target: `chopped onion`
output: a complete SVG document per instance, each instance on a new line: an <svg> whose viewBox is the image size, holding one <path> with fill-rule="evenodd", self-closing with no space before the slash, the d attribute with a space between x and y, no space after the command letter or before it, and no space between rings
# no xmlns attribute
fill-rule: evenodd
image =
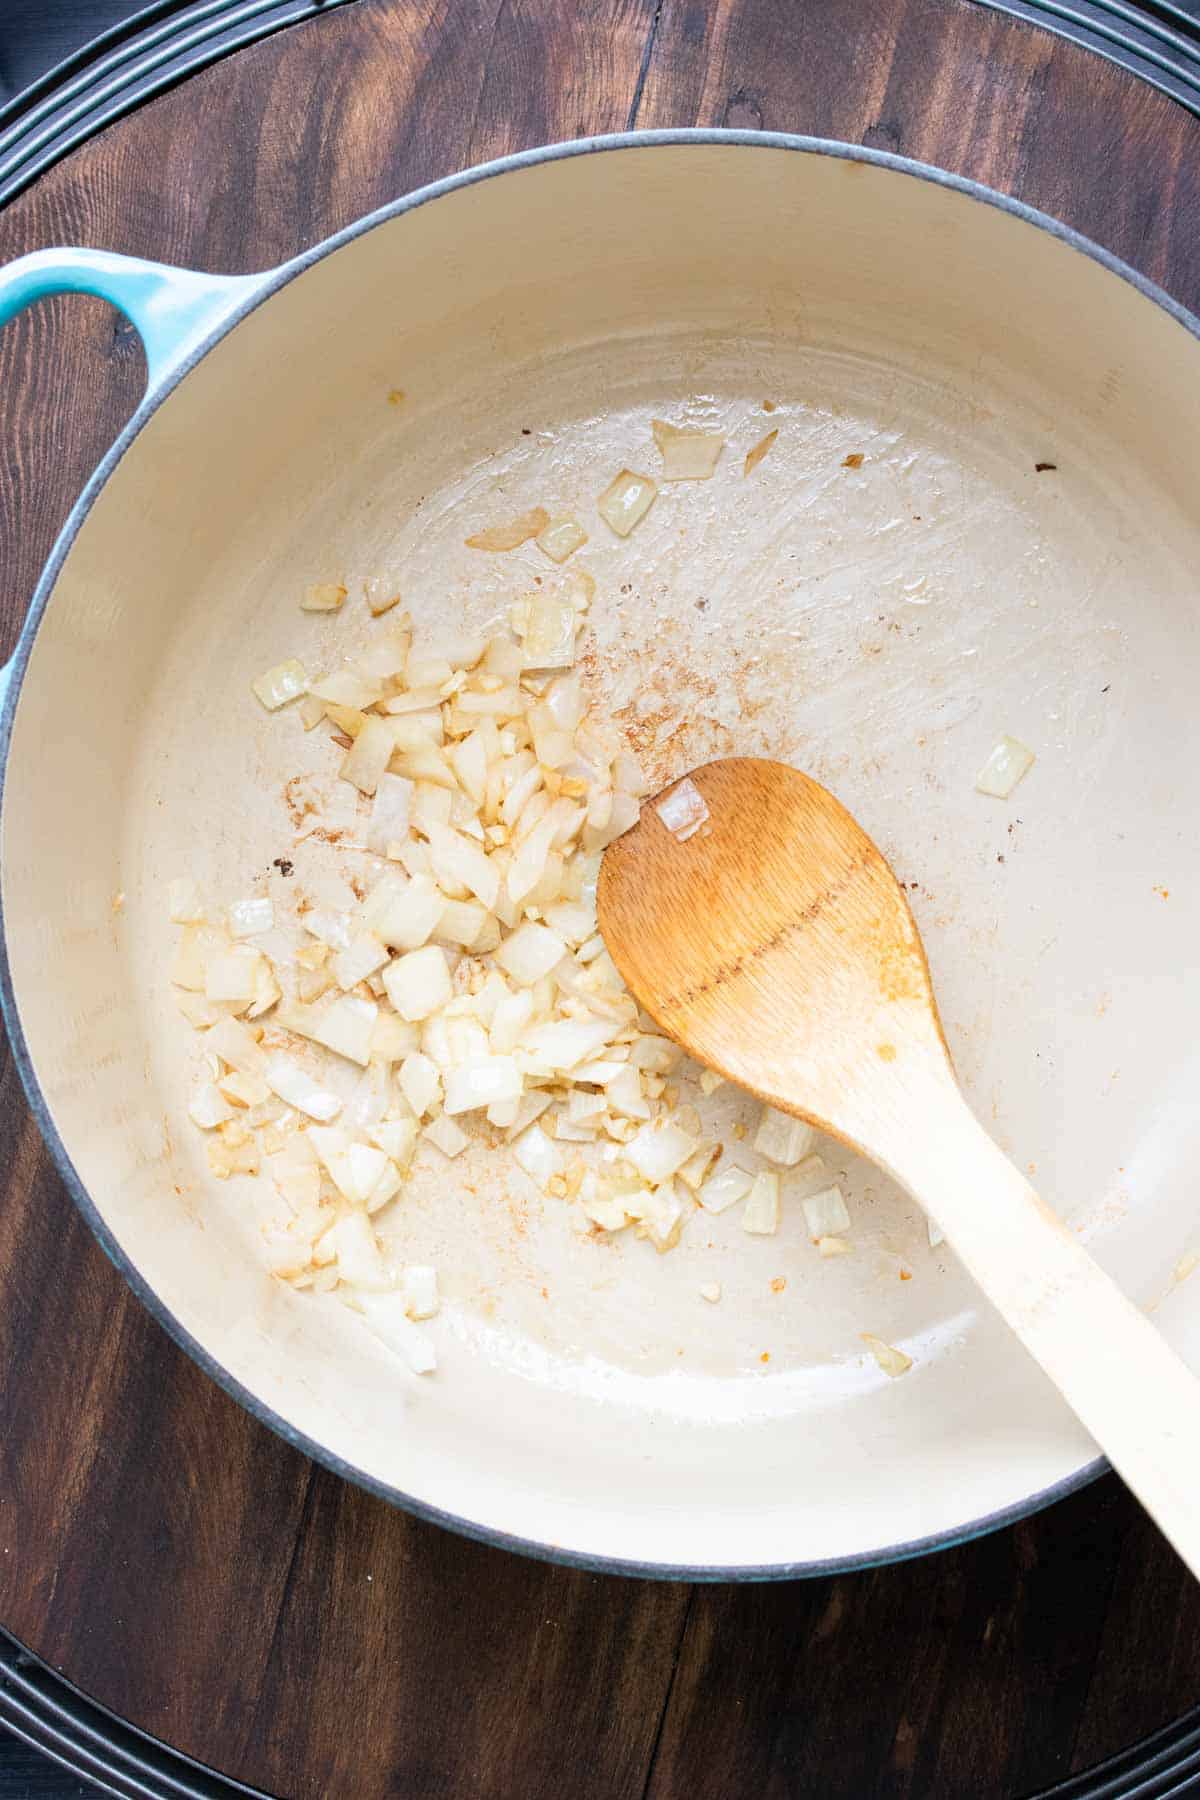
<svg viewBox="0 0 1200 1800"><path fill-rule="evenodd" d="M310 692L328 705L362 710L373 705L381 698L382 690L377 682L367 679L347 667L333 672L310 684Z"/></svg>
<svg viewBox="0 0 1200 1800"><path fill-rule="evenodd" d="M537 537L550 523L549 514L541 507L536 507L506 524L486 529L475 534L465 540L467 547L488 551L504 552L517 548L529 539Z"/></svg>
<svg viewBox="0 0 1200 1800"><path fill-rule="evenodd" d="M670 1180L652 1190L645 1190L622 1201L625 1209L640 1221L640 1234L648 1237L660 1254L673 1247L678 1240L688 1212L688 1207Z"/></svg>
<svg viewBox="0 0 1200 1800"><path fill-rule="evenodd" d="M699 1086L704 1095L709 1096L726 1083L725 1079L714 1070L707 1069L702 1070L699 1079Z"/></svg>
<svg viewBox="0 0 1200 1800"><path fill-rule="evenodd" d="M339 775L367 796L374 796L394 752L394 739L390 722L376 715L370 715L344 758Z"/></svg>
<svg viewBox="0 0 1200 1800"><path fill-rule="evenodd" d="M425 1265L409 1265L404 1268L401 1280L401 1290L405 1312L410 1319L419 1320L434 1316L440 1307L436 1269Z"/></svg>
<svg viewBox="0 0 1200 1800"><path fill-rule="evenodd" d="M348 591L344 585L333 583L325 583L311 586L307 589L300 602L301 610L312 612L330 612L340 610L347 596Z"/></svg>
<svg viewBox="0 0 1200 1800"><path fill-rule="evenodd" d="M383 967L389 960L389 950L376 935L368 931L358 931L346 948L338 952L333 960L334 977L343 990L351 989Z"/></svg>
<svg viewBox="0 0 1200 1800"><path fill-rule="evenodd" d="M853 1247L844 1237L832 1235L816 1237L816 1246L820 1255L824 1258L829 1258L853 1253Z"/></svg>
<svg viewBox="0 0 1200 1800"><path fill-rule="evenodd" d="M434 877L445 891L456 882L472 893L486 909L493 909L499 896L500 879L496 866L477 844L446 826L431 825L428 832L429 844Z"/></svg>
<svg viewBox="0 0 1200 1800"><path fill-rule="evenodd" d="M308 692L309 678L304 666L297 659L289 659L264 672L251 683L252 691L268 711L274 711Z"/></svg>
<svg viewBox="0 0 1200 1800"><path fill-rule="evenodd" d="M1033 765L1036 755L1019 741L1009 736L1002 736L994 746L976 779L976 790L983 794L1001 799L1006 799Z"/></svg>
<svg viewBox="0 0 1200 1800"><path fill-rule="evenodd" d="M188 1106L189 1115L197 1126L205 1130L214 1129L234 1116L234 1109L215 1082L207 1081L199 1084L193 1094Z"/></svg>
<svg viewBox="0 0 1200 1800"><path fill-rule="evenodd" d="M344 994L312 1019L309 1035L317 1042L349 1060L365 1066L370 1060L372 1040L379 1010L376 1003L351 994Z"/></svg>
<svg viewBox="0 0 1200 1800"><path fill-rule="evenodd" d="M881 1370L891 1378L896 1378L902 1375L912 1367L912 1359L900 1350L888 1344L876 1335L864 1332L860 1334L861 1339L867 1346Z"/></svg>
<svg viewBox="0 0 1200 1800"><path fill-rule="evenodd" d="M577 615L573 606L549 594L539 592L528 599L521 633L523 667L533 669L570 667L576 660Z"/></svg>
<svg viewBox="0 0 1200 1800"><path fill-rule="evenodd" d="M694 1192L699 1191L711 1166L721 1152L721 1146L715 1142L702 1144L685 1163L681 1165L677 1173L679 1180Z"/></svg>
<svg viewBox="0 0 1200 1800"><path fill-rule="evenodd" d="M622 469L597 501L598 511L616 534L623 538L628 536L649 510L657 495L657 485L648 477Z"/></svg>
<svg viewBox="0 0 1200 1800"><path fill-rule="evenodd" d="M397 950L413 951L426 944L439 922L445 907L445 897L428 877L417 875L404 887L395 877L396 884L376 899L377 889L369 896L362 910L363 923L386 944Z"/></svg>
<svg viewBox="0 0 1200 1800"><path fill-rule="evenodd" d="M755 1176L742 1216L743 1230L751 1234L772 1235L777 1231L780 1215L780 1183L777 1173L764 1171Z"/></svg>
<svg viewBox="0 0 1200 1800"><path fill-rule="evenodd" d="M607 1040L611 1029L607 1022L565 1019L534 1027L525 1033L522 1042L530 1073L554 1074L568 1072L587 1057L593 1055Z"/></svg>
<svg viewBox="0 0 1200 1800"><path fill-rule="evenodd" d="M928 1243L931 1248L936 1248L945 1242L944 1234L932 1217L928 1217L926 1222Z"/></svg>
<svg viewBox="0 0 1200 1800"><path fill-rule="evenodd" d="M237 944L213 956L208 962L205 974L205 995L209 1001L228 1001L249 1003L255 998L262 959L261 952L247 945Z"/></svg>
<svg viewBox="0 0 1200 1800"><path fill-rule="evenodd" d="M364 583L364 592L370 612L375 616L382 616L398 603L401 597L394 582L385 577L379 575L368 578Z"/></svg>
<svg viewBox="0 0 1200 1800"><path fill-rule="evenodd" d="M550 520L541 530L535 540L539 548L553 561L561 564L577 549L587 541L587 533L577 521L568 516L560 515Z"/></svg>
<svg viewBox="0 0 1200 1800"><path fill-rule="evenodd" d="M690 778L683 778L655 803L655 808L664 825L678 841L682 842L694 835L709 818L709 810L703 797Z"/></svg>
<svg viewBox="0 0 1200 1800"><path fill-rule="evenodd" d="M698 1290L701 1297L708 1302L715 1304L721 1300L721 1284L714 1282L701 1284Z"/></svg>
<svg viewBox="0 0 1200 1800"><path fill-rule="evenodd" d="M669 1121L660 1120L643 1125L629 1141L624 1154L650 1185L657 1185L670 1179L698 1149L695 1138Z"/></svg>
<svg viewBox="0 0 1200 1800"><path fill-rule="evenodd" d="M744 475L748 477L769 452L778 438L779 430L775 428L763 436L752 448L747 454L744 461Z"/></svg>
<svg viewBox="0 0 1200 1800"><path fill-rule="evenodd" d="M422 1135L448 1158L453 1159L465 1149L469 1139L454 1120L442 1114L425 1127Z"/></svg>
<svg viewBox="0 0 1200 1800"><path fill-rule="evenodd" d="M265 1065L264 1078L270 1089L289 1105L317 1120L328 1123L341 1111L341 1101L337 1095L324 1088L296 1063L281 1054L270 1058Z"/></svg>
<svg viewBox="0 0 1200 1800"><path fill-rule="evenodd" d="M411 1022L424 1019L436 1012L450 1000L453 992L445 952L438 946L428 945L398 957L383 970L383 979L389 1000L401 1017Z"/></svg>
<svg viewBox="0 0 1200 1800"><path fill-rule="evenodd" d="M543 1186L552 1177L560 1172L563 1166L562 1154L537 1123L532 1123L513 1143L513 1156L523 1170Z"/></svg>
<svg viewBox="0 0 1200 1800"><path fill-rule="evenodd" d="M529 986L552 970L567 952L565 943L554 932L539 923L525 921L495 951L495 961L515 981L524 986Z"/></svg>
<svg viewBox="0 0 1200 1800"><path fill-rule="evenodd" d="M784 1167L794 1167L810 1152L815 1138L813 1128L801 1120L764 1104L753 1143L754 1149L768 1160Z"/></svg>
<svg viewBox="0 0 1200 1800"><path fill-rule="evenodd" d="M851 1230L851 1221L840 1187L834 1184L807 1198L801 1202L810 1237L816 1240L823 1238L843 1235Z"/></svg>
<svg viewBox="0 0 1200 1800"><path fill-rule="evenodd" d="M440 1101L442 1089L439 1070L431 1058L419 1051L414 1051L404 1059L400 1066L398 1079L401 1091L415 1115L420 1118Z"/></svg>
<svg viewBox="0 0 1200 1800"><path fill-rule="evenodd" d="M519 1100L523 1087L523 1078L515 1060L510 1056L487 1056L466 1062L446 1074L444 1112L449 1115L484 1109L493 1104Z"/></svg>
<svg viewBox="0 0 1200 1800"><path fill-rule="evenodd" d="M663 460L662 480L666 482L709 479L713 473L724 446L724 438L719 435L678 428L655 418L651 423L652 433Z"/></svg>
<svg viewBox="0 0 1200 1800"><path fill-rule="evenodd" d="M703 1182L697 1191L697 1197L706 1211L716 1214L724 1211L747 1196L754 1184L754 1179L749 1173L733 1165L725 1165L716 1173Z"/></svg>
<svg viewBox="0 0 1200 1800"><path fill-rule="evenodd" d="M228 921L231 934L234 938L243 938L274 929L274 907L269 897L254 897L233 904L228 910Z"/></svg>

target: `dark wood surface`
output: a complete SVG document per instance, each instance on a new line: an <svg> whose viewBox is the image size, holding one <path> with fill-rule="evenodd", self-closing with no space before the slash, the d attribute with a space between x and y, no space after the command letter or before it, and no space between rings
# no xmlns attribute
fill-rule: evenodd
<svg viewBox="0 0 1200 1800"><path fill-rule="evenodd" d="M1200 1591L1112 1478L1012 1530L916 1564L812 1584L685 1589L535 1565L413 1522L313 1467L244 1415L148 1319L90 1238L53 1174L7 1059L0 1070L0 1622L88 1693L201 1760L278 1795L516 1800L743 1800L744 1796L1011 1798L1087 1766L1200 1701ZM689 123L790 129L862 141L964 171L1069 220L1195 306L1200 304L1200 123L1132 78L1064 42L960 0L364 0L239 53L148 106L66 161L0 215L0 258L71 240L222 270L272 264L416 184L500 152L587 132ZM75 297L45 303L0 336L0 650L7 654L44 557L80 485L138 399L143 358L131 330L101 303Z"/></svg>

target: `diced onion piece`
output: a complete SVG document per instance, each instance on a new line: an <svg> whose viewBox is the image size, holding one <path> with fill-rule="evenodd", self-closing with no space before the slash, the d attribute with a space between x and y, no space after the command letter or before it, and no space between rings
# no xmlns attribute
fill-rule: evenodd
<svg viewBox="0 0 1200 1800"><path fill-rule="evenodd" d="M843 1235L851 1230L851 1221L840 1186L833 1184L828 1187L804 1199L802 1206L810 1237L814 1239Z"/></svg>
<svg viewBox="0 0 1200 1800"><path fill-rule="evenodd" d="M660 1255L676 1245L689 1210L687 1203L680 1196L673 1182L668 1181L651 1191L647 1190L623 1200L624 1208L640 1221L641 1233L648 1237Z"/></svg>
<svg viewBox="0 0 1200 1800"><path fill-rule="evenodd" d="M811 1150L816 1137L813 1128L801 1120L764 1104L753 1143L754 1149L768 1160L784 1167L795 1167Z"/></svg>
<svg viewBox="0 0 1200 1800"><path fill-rule="evenodd" d="M715 1282L701 1284L698 1290L699 1294L705 1301L714 1304L720 1301L722 1292L721 1285Z"/></svg>
<svg viewBox="0 0 1200 1800"><path fill-rule="evenodd" d="M181 924L195 924L203 922L204 914L195 882L188 878L177 878L168 883L167 889L169 917L171 922Z"/></svg>
<svg viewBox="0 0 1200 1800"><path fill-rule="evenodd" d="M531 538L537 537L550 522L549 514L540 505L523 514L506 524L488 528L472 535L465 540L467 547L487 551L501 552L513 550Z"/></svg>
<svg viewBox="0 0 1200 1800"><path fill-rule="evenodd" d="M375 1002L345 993L321 1011L312 1013L305 1035L340 1055L363 1066L370 1061L371 1043L379 1009Z"/></svg>
<svg viewBox="0 0 1200 1800"><path fill-rule="evenodd" d="M352 1212L343 1215L326 1235L336 1255L339 1279L349 1285L370 1292L381 1292L390 1289L393 1284L383 1260L372 1226L364 1213Z"/></svg>
<svg viewBox="0 0 1200 1800"><path fill-rule="evenodd" d="M372 1188L366 1202L367 1215L373 1215L389 1203L400 1191L404 1183L403 1176L394 1163L388 1160L383 1172ZM413 1121L414 1131L415 1137L415 1121Z"/></svg>
<svg viewBox="0 0 1200 1800"><path fill-rule="evenodd" d="M926 1222L928 1243L931 1248L936 1248L945 1242L944 1234L932 1217L928 1217Z"/></svg>
<svg viewBox="0 0 1200 1800"><path fill-rule="evenodd" d="M235 1110L214 1081L204 1081L197 1086L188 1104L188 1113L195 1124L203 1130L212 1130L233 1117Z"/></svg>
<svg viewBox="0 0 1200 1800"><path fill-rule="evenodd" d="M423 1136L448 1158L453 1159L463 1151L470 1140L453 1119L442 1114L425 1126Z"/></svg>
<svg viewBox="0 0 1200 1800"><path fill-rule="evenodd" d="M528 986L551 972L567 953L566 946L556 933L540 923L525 921L504 940L494 954L494 961L519 985Z"/></svg>
<svg viewBox="0 0 1200 1800"><path fill-rule="evenodd" d="M532 1072L548 1074L569 1072L579 1063L596 1052L608 1039L612 1028L607 1022L565 1019L534 1027L524 1034L521 1046Z"/></svg>
<svg viewBox="0 0 1200 1800"><path fill-rule="evenodd" d="M370 1041L370 1060L390 1064L398 1063L418 1048L419 1034L416 1026L400 1019L389 1009L381 1008Z"/></svg>
<svg viewBox="0 0 1200 1800"><path fill-rule="evenodd" d="M380 969L389 961L390 951L376 935L368 931L359 931L353 937L348 947L338 952L333 961L334 977L343 991L353 988Z"/></svg>
<svg viewBox="0 0 1200 1800"><path fill-rule="evenodd" d="M657 484L648 477L623 468L599 498L597 505L600 514L619 537L627 537L649 510L657 494Z"/></svg>
<svg viewBox="0 0 1200 1800"><path fill-rule="evenodd" d="M426 1265L407 1265L403 1271L400 1284L405 1312L410 1319L419 1320L434 1316L440 1307L436 1269Z"/></svg>
<svg viewBox="0 0 1200 1800"><path fill-rule="evenodd" d="M390 1161L402 1172L407 1170L411 1162L418 1135L418 1121L414 1119L382 1120L369 1129L368 1135L372 1143L384 1152Z"/></svg>
<svg viewBox="0 0 1200 1800"><path fill-rule="evenodd" d="M300 602L301 610L312 612L330 612L340 610L347 596L347 588L339 583L324 583L310 586L304 594Z"/></svg>
<svg viewBox="0 0 1200 1800"><path fill-rule="evenodd" d="M479 902L469 900L459 901L455 900L447 903L438 923L435 934L438 938L466 949L477 947L491 916Z"/></svg>
<svg viewBox="0 0 1200 1800"><path fill-rule="evenodd" d="M335 671L309 684L311 693L328 705L362 710L377 703L382 696L382 689L376 681L369 680L347 667Z"/></svg>
<svg viewBox="0 0 1200 1800"><path fill-rule="evenodd" d="M666 827L678 841L682 842L694 835L709 818L709 810L702 795L690 778L685 778L673 786L663 797L655 802L655 809Z"/></svg>
<svg viewBox="0 0 1200 1800"><path fill-rule="evenodd" d="M283 1141L282 1149L267 1158L269 1172L285 1202L296 1215L318 1207L320 1198L320 1167L305 1132L297 1131L289 1134Z"/></svg>
<svg viewBox="0 0 1200 1800"><path fill-rule="evenodd" d="M1019 741L1009 736L1002 736L992 750L976 779L976 790L982 794L1001 799L1006 799L1033 765L1036 755Z"/></svg>
<svg viewBox="0 0 1200 1800"><path fill-rule="evenodd" d="M325 718L325 703L310 693L302 699L298 712L305 731L311 731Z"/></svg>
<svg viewBox="0 0 1200 1800"><path fill-rule="evenodd" d="M577 613L571 604L548 593L540 591L528 598L524 627L521 632L523 668L532 669L567 668L576 662Z"/></svg>
<svg viewBox="0 0 1200 1800"><path fill-rule="evenodd" d="M505 1056L487 1056L464 1064L446 1073L444 1111L448 1116L486 1108L494 1103L519 1100L523 1087L523 1078L515 1060Z"/></svg>
<svg viewBox="0 0 1200 1800"><path fill-rule="evenodd" d="M442 1091L440 1074L437 1065L421 1051L415 1051L404 1058L400 1066L398 1078L401 1091L416 1117L420 1118L440 1101Z"/></svg>
<svg viewBox="0 0 1200 1800"><path fill-rule="evenodd" d="M724 1165L699 1187L697 1195L701 1205L710 1213L719 1214L747 1196L754 1184L754 1179L749 1173L734 1165Z"/></svg>
<svg viewBox="0 0 1200 1800"><path fill-rule="evenodd" d="M403 1018L411 1022L427 1018L446 1004L452 997L453 991L445 953L439 946L427 945L397 958L383 970L383 979L389 1000Z"/></svg>
<svg viewBox="0 0 1200 1800"><path fill-rule="evenodd" d="M668 1039L651 1034L643 1034L631 1047L629 1059L632 1065L649 1073L668 1074L674 1069L682 1054L680 1047Z"/></svg>
<svg viewBox="0 0 1200 1800"><path fill-rule="evenodd" d="M633 1120L651 1120L652 1110L645 1094L639 1071L629 1063L618 1065L617 1072L604 1084L606 1105L614 1112ZM577 1071L577 1078L582 1078L582 1073Z"/></svg>
<svg viewBox="0 0 1200 1800"><path fill-rule="evenodd" d="M694 1192L698 1192L704 1181L706 1176L714 1161L720 1153L720 1146L716 1143L703 1143L694 1153L678 1170L678 1179Z"/></svg>
<svg viewBox="0 0 1200 1800"><path fill-rule="evenodd" d="M261 952L247 945L237 944L213 956L208 962L205 979L205 996L211 1001L251 1002L255 996L262 959Z"/></svg>
<svg viewBox="0 0 1200 1800"><path fill-rule="evenodd" d="M902 1375L912 1367L912 1359L900 1350L888 1344L876 1335L864 1332L860 1334L861 1339L867 1346L881 1370L891 1378L896 1378Z"/></svg>
<svg viewBox="0 0 1200 1800"><path fill-rule="evenodd" d="M715 1071L707 1068L701 1071L699 1079L699 1086L704 1095L709 1096L725 1084L725 1079Z"/></svg>
<svg viewBox="0 0 1200 1800"><path fill-rule="evenodd" d="M177 989L174 996L178 1008L190 1025L199 1031L213 1025L230 1014L227 1004L208 1002L202 994L184 989Z"/></svg>
<svg viewBox="0 0 1200 1800"><path fill-rule="evenodd" d="M274 927L274 907L269 897L253 897L233 904L228 910L229 929L234 938L243 938L270 930Z"/></svg>
<svg viewBox="0 0 1200 1800"><path fill-rule="evenodd" d="M428 876L413 876L405 888L399 885L402 878L395 877L396 887L390 887L376 900L374 891L369 894L362 910L363 921L382 941L397 950L413 951L424 945L433 933L445 909L445 897Z"/></svg>
<svg viewBox="0 0 1200 1800"><path fill-rule="evenodd" d="M457 883L467 889L489 910L495 907L499 894L500 881L497 867L475 842L446 826L430 825L428 833L431 860L434 878L445 888Z"/></svg>
<svg viewBox="0 0 1200 1800"><path fill-rule="evenodd" d="M563 1154L537 1123L532 1123L513 1143L513 1156L522 1169L543 1186L552 1177L561 1172L563 1165Z"/></svg>
<svg viewBox="0 0 1200 1800"><path fill-rule="evenodd" d="M254 1032L234 1017L226 1017L216 1023L204 1040L205 1047L232 1068L244 1073L264 1074L266 1058Z"/></svg>
<svg viewBox="0 0 1200 1800"><path fill-rule="evenodd" d="M580 1192L580 1206L586 1217L606 1231L612 1232L626 1228L631 1222L620 1197L606 1194Z"/></svg>
<svg viewBox="0 0 1200 1800"><path fill-rule="evenodd" d="M647 1182L655 1186L670 1179L695 1153L698 1146L695 1138L669 1121L660 1120L645 1124L637 1131L626 1146L625 1155Z"/></svg>
<svg viewBox="0 0 1200 1800"><path fill-rule="evenodd" d="M321 1122L329 1122L342 1110L340 1098L317 1082L298 1064L283 1055L275 1055L267 1060L263 1077L273 1092L288 1105Z"/></svg>
<svg viewBox="0 0 1200 1800"><path fill-rule="evenodd" d="M662 481L667 482L708 479L713 474L726 440L719 435L675 427L664 421L655 419L650 422L653 435L663 460Z"/></svg>
<svg viewBox="0 0 1200 1800"><path fill-rule="evenodd" d="M744 475L748 477L769 452L778 438L779 430L775 428L763 436L746 455L744 463Z"/></svg>
<svg viewBox="0 0 1200 1800"><path fill-rule="evenodd" d="M394 743L390 722L376 715L370 715L346 755L339 771L341 778L368 796L374 795L393 755Z"/></svg>
<svg viewBox="0 0 1200 1800"><path fill-rule="evenodd" d="M370 612L375 616L380 616L387 612L397 604L401 597L395 583L387 577L377 575L367 578L364 582L364 592Z"/></svg>
<svg viewBox="0 0 1200 1800"><path fill-rule="evenodd" d="M816 1237L816 1246L819 1253L823 1258L830 1258L838 1256L852 1254L853 1247L844 1237L833 1235Z"/></svg>
<svg viewBox="0 0 1200 1800"><path fill-rule="evenodd" d="M755 1176L742 1217L742 1230L755 1235L772 1235L777 1231L780 1215L780 1183L777 1173L764 1171Z"/></svg>
<svg viewBox="0 0 1200 1800"><path fill-rule="evenodd" d="M236 1107L246 1109L261 1106L270 1099L270 1091L265 1082L257 1074L247 1074L231 1071L221 1077L217 1085L223 1097Z"/></svg>
<svg viewBox="0 0 1200 1800"><path fill-rule="evenodd" d="M517 993L506 992L499 1000L494 1011L489 1031L491 1047L495 1053L504 1054L513 1051L532 1015L533 1009L533 998L527 986Z"/></svg>
<svg viewBox="0 0 1200 1800"><path fill-rule="evenodd" d="M539 548L553 561L561 564L577 549L587 541L587 533L577 521L567 515L560 515L551 519L538 533L535 540Z"/></svg>
<svg viewBox="0 0 1200 1800"><path fill-rule="evenodd" d="M304 667L297 659L288 659L264 672L251 683L252 690L267 711L274 711L309 692L309 677Z"/></svg>

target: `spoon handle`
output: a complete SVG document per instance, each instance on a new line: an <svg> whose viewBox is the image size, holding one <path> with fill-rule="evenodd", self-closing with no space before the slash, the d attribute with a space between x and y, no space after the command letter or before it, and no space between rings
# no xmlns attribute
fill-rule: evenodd
<svg viewBox="0 0 1200 1800"><path fill-rule="evenodd" d="M937 1083L938 1099L897 1152L880 1156L933 1217L971 1275L1055 1385L1194 1574L1200 1577L1200 1381L990 1139L952 1083Z"/></svg>

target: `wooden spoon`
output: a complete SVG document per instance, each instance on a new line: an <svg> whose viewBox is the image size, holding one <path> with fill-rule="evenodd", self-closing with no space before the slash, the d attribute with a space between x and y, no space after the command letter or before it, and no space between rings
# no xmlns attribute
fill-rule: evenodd
<svg viewBox="0 0 1200 1800"><path fill-rule="evenodd" d="M692 1055L772 1104L832 1133L888 1170L928 1211L977 1283L1046 1372L1195 1574L1200 1574L1200 1383L983 1131L959 1092L943 1035L923 946L902 889L880 851L832 795L797 770L767 760L732 759L708 764L643 807L640 822L605 852L598 887L599 924L611 955L639 1003ZM659 810L685 819L707 809L700 824L671 830Z"/></svg>

